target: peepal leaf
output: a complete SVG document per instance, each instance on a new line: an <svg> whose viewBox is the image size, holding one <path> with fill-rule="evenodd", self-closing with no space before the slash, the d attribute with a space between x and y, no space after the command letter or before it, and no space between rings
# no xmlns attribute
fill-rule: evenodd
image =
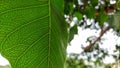
<svg viewBox="0 0 120 68"><path fill-rule="evenodd" d="M64 21L63 10L63 0L0 0L0 53L6 58L10 61L12 68L63 68L64 63L65 59L65 51L67 43L67 30L66 25Z"/></svg>

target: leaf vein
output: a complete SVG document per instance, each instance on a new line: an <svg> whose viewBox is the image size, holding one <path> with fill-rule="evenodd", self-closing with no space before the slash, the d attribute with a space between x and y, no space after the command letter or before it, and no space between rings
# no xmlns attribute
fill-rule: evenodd
<svg viewBox="0 0 120 68"><path fill-rule="evenodd" d="M48 47L44 48L39 52L45 52L43 51ZM34 57L36 59L32 59L35 61L37 58L38 61L38 58L36 57L40 57L39 58L41 57L40 56ZM32 61L28 63L27 62L28 65L32 63ZM44 59L39 63L42 64ZM48 56L44 57L44 58L48 58L46 57ZM36 67L39 65L38 63ZM40 54L41 53L39 53L39 54ZM30 60L31 60L31 59L30 58ZM26 65L26 64L25 64L25 65Z"/></svg>
<svg viewBox="0 0 120 68"><path fill-rule="evenodd" d="M17 46L13 46L11 47L6 49L5 47L4 51L10 50L16 47ZM22 44L15 44L19 46L21 45L25 45L21 43ZM47 27L42 27L44 28L40 28L43 29ZM25 40L24 39L24 41L25 41Z"/></svg>
<svg viewBox="0 0 120 68"><path fill-rule="evenodd" d="M3 45L9 36L13 35L12 34L20 29L21 29L21 28L33 23L34 22L38 20L43 19L48 17L48 15L47 15L43 17L40 17L29 22L20 26L16 28L11 32L7 34L5 38L3 40L1 44L1 51L3 47Z"/></svg>
<svg viewBox="0 0 120 68"><path fill-rule="evenodd" d="M15 67L18 61L22 56L26 54L27 51L31 48L38 42L42 39L42 38L47 37L45 36L49 34L47 33L45 34L32 43L27 49L26 48L24 52L23 50L23 54L22 52L19 57L16 59L15 65Z"/></svg>
<svg viewBox="0 0 120 68"><path fill-rule="evenodd" d="M42 5L37 5L24 7L14 8L10 9L0 12L0 15L10 12L18 10L23 10L33 8L38 8L42 6L47 6L49 4L44 4Z"/></svg>
<svg viewBox="0 0 120 68"><path fill-rule="evenodd" d="M36 68L40 68L38 66L42 64L48 57L47 55L40 63L40 64L37 65Z"/></svg>

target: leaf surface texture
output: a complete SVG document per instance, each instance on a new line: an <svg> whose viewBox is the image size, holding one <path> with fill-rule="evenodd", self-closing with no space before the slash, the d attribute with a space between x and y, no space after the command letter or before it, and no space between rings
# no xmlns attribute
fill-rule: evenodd
<svg viewBox="0 0 120 68"><path fill-rule="evenodd" d="M65 52L67 44L67 30L66 25L64 21L63 12L63 0L0 0L0 50L1 54L9 60L11 64L12 68L63 68L64 63L65 59Z"/></svg>

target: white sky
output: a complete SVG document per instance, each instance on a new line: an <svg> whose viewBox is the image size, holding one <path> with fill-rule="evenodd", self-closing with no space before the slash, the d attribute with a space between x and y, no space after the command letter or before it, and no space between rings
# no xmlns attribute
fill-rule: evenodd
<svg viewBox="0 0 120 68"><path fill-rule="evenodd" d="M9 64L8 60L3 57L2 56L0 53L0 65L5 66L5 65L9 65Z"/></svg>

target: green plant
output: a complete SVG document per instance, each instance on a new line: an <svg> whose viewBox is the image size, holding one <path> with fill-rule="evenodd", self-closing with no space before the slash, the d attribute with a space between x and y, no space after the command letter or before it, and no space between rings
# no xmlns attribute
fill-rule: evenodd
<svg viewBox="0 0 120 68"><path fill-rule="evenodd" d="M0 0L0 52L4 57L8 59L11 64L12 68L63 68L64 62L65 62L66 52L65 52L67 45L67 40L68 38L66 24L64 21L63 12L64 8L63 5L63 0Z"/></svg>

